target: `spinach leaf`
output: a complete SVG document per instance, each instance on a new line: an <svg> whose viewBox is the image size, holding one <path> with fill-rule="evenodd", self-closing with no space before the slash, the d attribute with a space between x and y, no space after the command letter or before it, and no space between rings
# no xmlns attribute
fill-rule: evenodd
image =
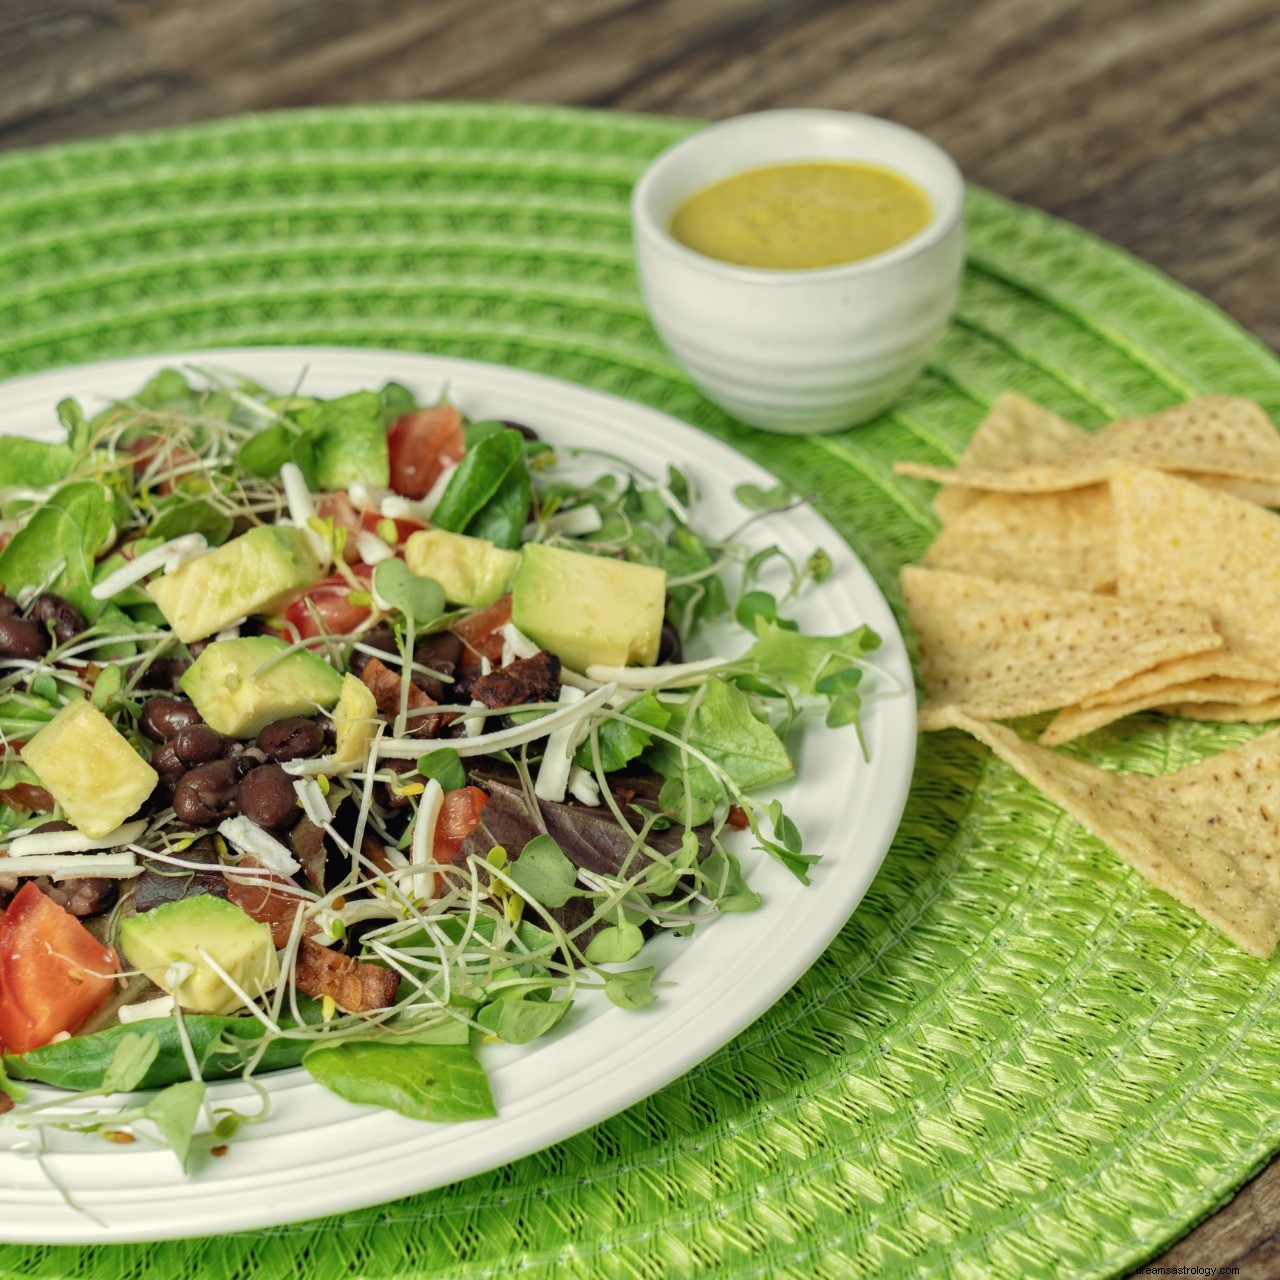
<svg viewBox="0 0 1280 1280"><path fill-rule="evenodd" d="M121 1041L128 1035L143 1032L154 1033L158 1042L157 1056L135 1088L154 1088L190 1079L175 1021L171 1017L146 1020L43 1046L24 1055L6 1057L3 1064L12 1075L78 1091L100 1089ZM202 1075L209 1080L234 1075L242 1068L249 1051L236 1046L237 1039L257 1039L264 1029L254 1017L227 1017L191 1014L183 1017ZM258 1067L262 1072L299 1065L311 1043L303 1040L277 1039L268 1046ZM317 1003L299 995L299 1007L307 1024L321 1020L321 1006Z"/></svg>
<svg viewBox="0 0 1280 1280"><path fill-rule="evenodd" d="M601 762L604 772L612 772L622 769L628 762L641 754L653 741L653 736L640 729L616 720L604 720L597 729ZM666 729L672 715L651 690L620 709L622 714L660 730ZM590 742L581 745L575 757L575 763L590 771L594 768Z"/></svg>
<svg viewBox="0 0 1280 1280"><path fill-rule="evenodd" d="M279 423L260 431L248 438L240 448L237 457L240 466L249 474L260 477L272 477L278 475L282 466L292 458L299 433L295 427L286 423Z"/></svg>
<svg viewBox="0 0 1280 1280"><path fill-rule="evenodd" d="M68 444L33 440L19 437L5 437L4 449L0 451L0 487L43 488L55 484L66 476L74 463L75 454Z"/></svg>
<svg viewBox="0 0 1280 1280"><path fill-rule="evenodd" d="M450 747L424 754L417 762L417 771L424 777L438 781L445 792L456 790L467 786L467 776L458 752Z"/></svg>
<svg viewBox="0 0 1280 1280"><path fill-rule="evenodd" d="M471 536L487 539L503 549L514 550L519 548L531 505L531 476L523 453L514 466L508 471L495 493L466 527L466 533Z"/></svg>
<svg viewBox="0 0 1280 1280"><path fill-rule="evenodd" d="M381 404L381 415L384 426L389 427L399 416L414 412L417 407L416 400L412 392L401 384L392 381L385 384L379 393Z"/></svg>
<svg viewBox="0 0 1280 1280"><path fill-rule="evenodd" d="M316 1045L305 1056L302 1063L319 1083L350 1102L388 1108L411 1118L441 1123L493 1117L496 1112L486 1074L469 1046L396 1044L380 1041L348 1041L331 1045Z"/></svg>
<svg viewBox="0 0 1280 1280"><path fill-rule="evenodd" d="M28 586L40 586L50 582L50 589L73 603L90 620L102 610L102 604L91 596L95 557L105 546L113 530L113 506L108 489L95 481L81 481L62 486L20 529L0 555L0 580L10 594Z"/></svg>
<svg viewBox="0 0 1280 1280"><path fill-rule="evenodd" d="M476 1021L499 1039L512 1044L525 1044L540 1037L556 1026L572 1006L572 1000L548 1001L522 997L498 999L482 1008L476 1016Z"/></svg>
<svg viewBox="0 0 1280 1280"><path fill-rule="evenodd" d="M152 1032L131 1032L119 1039L112 1059L103 1075L101 1090L105 1093L129 1092L137 1088L150 1070L159 1053L160 1046L158 1037Z"/></svg>
<svg viewBox="0 0 1280 1280"><path fill-rule="evenodd" d="M147 531L149 537L167 540L192 533L202 533L211 547L220 545L230 536L234 523L232 518L203 500L181 500L164 508Z"/></svg>
<svg viewBox="0 0 1280 1280"><path fill-rule="evenodd" d="M689 709L695 700L669 705L671 713L670 729L718 765L743 792L783 782L796 772L783 744L771 728L755 717L745 692L717 677L709 678L704 693L690 720ZM676 780L685 777L686 763L678 746L659 740L649 751L648 760L663 777ZM705 766L690 757L687 762L690 789L698 796L719 798L720 787Z"/></svg>
<svg viewBox="0 0 1280 1280"><path fill-rule="evenodd" d="M463 533L499 491L508 474L524 460L523 439L518 432L504 428L482 438L469 449L449 481L432 517L433 525L453 532Z"/></svg>
<svg viewBox="0 0 1280 1280"><path fill-rule="evenodd" d="M0 1094L5 1094L14 1101L21 1101L28 1091L27 1086L19 1083L9 1077L6 1073L3 1059L0 1059Z"/></svg>

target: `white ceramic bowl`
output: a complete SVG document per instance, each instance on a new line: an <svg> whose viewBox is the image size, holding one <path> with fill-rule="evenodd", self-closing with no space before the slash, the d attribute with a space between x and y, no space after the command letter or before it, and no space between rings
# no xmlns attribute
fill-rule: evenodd
<svg viewBox="0 0 1280 1280"><path fill-rule="evenodd" d="M891 405L921 370L946 327L958 298L963 264L963 180L951 157L926 137L890 121L855 113L809 109L772 111L737 117L710 126L663 151L647 168L633 191L632 212L638 270L644 299L660 335L700 389L733 416L749 424L781 432L833 431L867 420ZM755 166L810 160L838 160L880 164L913 179L929 196L935 215L925 230L886 253L851 263L809 270L775 270L746 267L710 258L680 245L668 232L672 216L684 198L717 181Z"/></svg>

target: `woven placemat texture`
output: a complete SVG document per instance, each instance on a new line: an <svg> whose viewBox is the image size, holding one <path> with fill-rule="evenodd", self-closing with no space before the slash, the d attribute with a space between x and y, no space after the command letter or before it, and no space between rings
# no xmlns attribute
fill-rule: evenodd
<svg viewBox="0 0 1280 1280"><path fill-rule="evenodd" d="M967 737L927 735L902 830L864 903L825 955L759 1023L687 1076L625 1113L541 1154L441 1191L324 1221L226 1238L108 1249L0 1247L0 1276L111 1280L134 1276L240 1278L583 1276L653 1280L686 1276L1023 1278L1117 1274L1150 1256L1225 1201L1280 1143L1280 967L1250 959L1136 875ZM628 190L648 158L693 126L684 122L554 109L440 104L281 114L0 157L0 377L108 356L225 344L333 342L443 353L513 364L618 393L669 412L728 441L816 500L898 606L897 568L920 556L935 530L929 486L893 477L893 458L953 459L996 392L1010 387L1087 426L1212 390L1244 393L1280 413L1280 364L1218 312L1125 255L1051 219L974 190L969 203L970 263L958 320L924 376L893 414L848 434L792 440L737 427L696 393L656 339L637 295L629 247ZM1252 734L1146 717L1089 738L1080 751L1107 764L1160 773Z"/></svg>

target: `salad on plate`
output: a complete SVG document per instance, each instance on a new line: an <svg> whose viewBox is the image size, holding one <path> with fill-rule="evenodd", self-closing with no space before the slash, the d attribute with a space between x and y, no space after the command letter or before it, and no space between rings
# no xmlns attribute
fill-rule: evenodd
<svg viewBox="0 0 1280 1280"><path fill-rule="evenodd" d="M783 488L739 487L742 527L716 538L699 528L695 479L673 467L653 476L605 453L559 447L516 422L469 421L446 399L425 407L397 383L332 399L276 394L237 375L169 369L91 417L72 399L58 405L63 441L0 440L0 1123L41 1138L50 1129L168 1143L185 1163L194 1149L223 1154L238 1129L267 1113L267 1089L256 1112L211 1104L206 1082L299 1066L340 1096L434 1122L494 1115L482 1045L570 1033L579 998L637 1010L661 1000L661 973L645 961L645 941L659 930L685 937L720 914L758 905L735 852L747 841L804 880L815 857L770 790L796 773L786 742L817 714L856 744L875 633L805 636L788 617L788 604L830 571L820 548L799 564L774 545L751 552L740 533L799 500Z"/></svg>

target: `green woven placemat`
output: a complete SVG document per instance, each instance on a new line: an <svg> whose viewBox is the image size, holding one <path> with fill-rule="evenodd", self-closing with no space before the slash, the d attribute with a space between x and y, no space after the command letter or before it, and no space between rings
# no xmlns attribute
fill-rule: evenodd
<svg viewBox="0 0 1280 1280"><path fill-rule="evenodd" d="M1249 959L1143 881L967 737L926 736L903 828L863 905L815 967L755 1026L686 1077L620 1116L540 1154L450 1188L331 1220L213 1240L95 1249L0 1247L0 1275L107 1280L136 1276L234 1278L597 1276L647 1280L701 1275L1009 1277L1116 1274L1150 1256L1222 1202L1276 1148L1280 1110L1280 968ZM0 157L0 376L115 355L224 344L329 342L447 353L519 365L601 388L662 408L721 437L808 492L898 604L897 567L920 556L934 529L928 487L892 477L893 458L951 459L997 391L1011 387L1088 426L1209 390L1240 392L1280 411L1280 364L1220 314L1140 264L1072 228L975 190L970 205L971 259L958 321L924 377L895 413L849 434L809 439L774 438L736 427L692 390L654 336L636 294L629 245L627 191L648 158L691 126L668 120L506 106L430 105L284 114ZM1161 772L1249 735L1150 717L1088 740L1087 754L1123 766Z"/></svg>

